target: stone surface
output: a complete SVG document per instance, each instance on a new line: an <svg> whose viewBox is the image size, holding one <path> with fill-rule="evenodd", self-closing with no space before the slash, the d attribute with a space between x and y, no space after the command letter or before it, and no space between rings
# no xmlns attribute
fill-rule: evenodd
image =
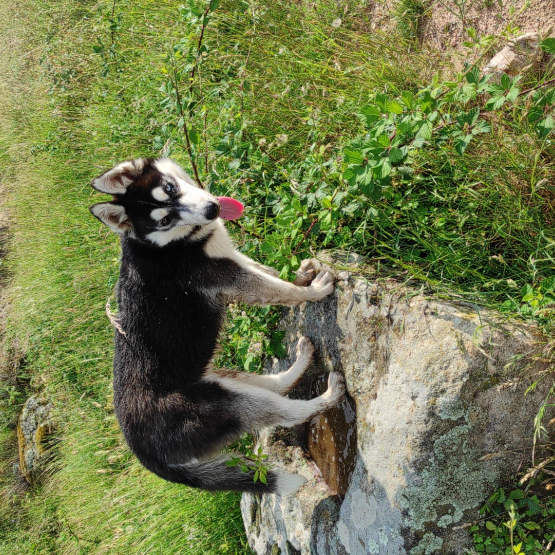
<svg viewBox="0 0 555 555"><path fill-rule="evenodd" d="M484 69L484 73L505 74L512 76L517 75L532 67L541 57L541 50L539 46L540 38L538 33L530 32L513 39L491 59Z"/></svg>
<svg viewBox="0 0 555 555"><path fill-rule="evenodd" d="M392 281L369 282L346 271L339 272L335 295L321 302L286 311L283 321L289 351L293 356L297 336L308 335L316 346L315 365L292 395L306 399L318 376L335 369L345 373L348 392L356 406L356 448L354 468L343 498L330 488L304 448L316 422L305 428L268 432L259 439L274 463L307 477L307 484L289 496L242 496L242 511L250 545L259 554L326 554L427 555L435 553L462 555L471 544L467 531L480 506L499 485L512 478L529 454L535 413L551 383L544 379L532 393L524 393L546 368L533 359L542 338L534 328L503 323L497 315L469 305L427 297L417 290ZM337 433L335 455L349 442L344 430ZM290 360L274 361L272 372L288 368Z"/></svg>
<svg viewBox="0 0 555 555"><path fill-rule="evenodd" d="M52 424L50 416L52 405L51 403L37 396L32 396L25 403L18 422L17 433L19 448L19 462L20 472L31 485L35 484L39 478L42 470L42 462L44 461L46 452L46 441L48 436L52 430Z"/></svg>

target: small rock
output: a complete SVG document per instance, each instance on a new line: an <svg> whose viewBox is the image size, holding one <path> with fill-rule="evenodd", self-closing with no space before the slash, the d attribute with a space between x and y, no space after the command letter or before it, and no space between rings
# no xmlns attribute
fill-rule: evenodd
<svg viewBox="0 0 555 555"><path fill-rule="evenodd" d="M19 448L19 464L20 472L31 485L36 484L42 472L45 459L46 449L46 441L52 430L52 422L50 416L51 411L53 407L52 403L38 396L32 396L26 402L23 408L18 422L17 433Z"/></svg>
<svg viewBox="0 0 555 555"><path fill-rule="evenodd" d="M485 73L501 74L505 73L511 76L516 76L529 68L539 60L541 52L539 45L540 39L538 33L527 33L509 41L507 45L493 57L484 69Z"/></svg>

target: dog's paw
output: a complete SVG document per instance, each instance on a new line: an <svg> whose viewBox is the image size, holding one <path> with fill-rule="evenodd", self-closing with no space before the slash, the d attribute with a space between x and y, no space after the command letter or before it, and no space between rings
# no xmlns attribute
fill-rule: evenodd
<svg viewBox="0 0 555 555"><path fill-rule="evenodd" d="M345 380L342 374L338 372L330 372L328 379L328 389L324 395L329 398L330 404L335 405L342 399L345 394L346 388Z"/></svg>
<svg viewBox="0 0 555 555"><path fill-rule="evenodd" d="M325 271L321 271L318 275L309 286L313 293L313 296L311 300L318 300L322 299L334 292L334 278L329 272Z"/></svg>
<svg viewBox="0 0 555 555"><path fill-rule="evenodd" d="M302 286L308 286L314 279L317 273L321 269L321 264L317 260L313 259L306 259L301 262L300 268L295 272L297 276L294 282L295 285Z"/></svg>
<svg viewBox="0 0 555 555"><path fill-rule="evenodd" d="M301 359L305 359L309 362L311 360L314 352L314 347L312 343L308 337L303 336L299 340L297 344L296 349L297 360Z"/></svg>

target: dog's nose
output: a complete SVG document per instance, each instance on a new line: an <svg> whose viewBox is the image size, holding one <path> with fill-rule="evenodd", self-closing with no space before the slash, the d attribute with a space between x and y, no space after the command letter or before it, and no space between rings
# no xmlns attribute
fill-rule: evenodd
<svg viewBox="0 0 555 555"><path fill-rule="evenodd" d="M205 217L209 220L215 220L218 216L220 212L220 207L219 203L215 202L210 202L205 210Z"/></svg>

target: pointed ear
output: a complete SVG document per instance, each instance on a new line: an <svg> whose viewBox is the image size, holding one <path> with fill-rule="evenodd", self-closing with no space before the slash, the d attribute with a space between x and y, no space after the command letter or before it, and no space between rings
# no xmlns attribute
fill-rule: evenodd
<svg viewBox="0 0 555 555"><path fill-rule="evenodd" d="M125 207L121 205L109 202L96 204L90 207L90 210L93 215L117 233L123 234L132 230L133 226L125 211Z"/></svg>
<svg viewBox="0 0 555 555"><path fill-rule="evenodd" d="M117 195L124 194L129 186L141 173L144 167L144 159L136 159L136 160L124 162L120 164L96 178L92 183L93 188L101 192L113 195Z"/></svg>

